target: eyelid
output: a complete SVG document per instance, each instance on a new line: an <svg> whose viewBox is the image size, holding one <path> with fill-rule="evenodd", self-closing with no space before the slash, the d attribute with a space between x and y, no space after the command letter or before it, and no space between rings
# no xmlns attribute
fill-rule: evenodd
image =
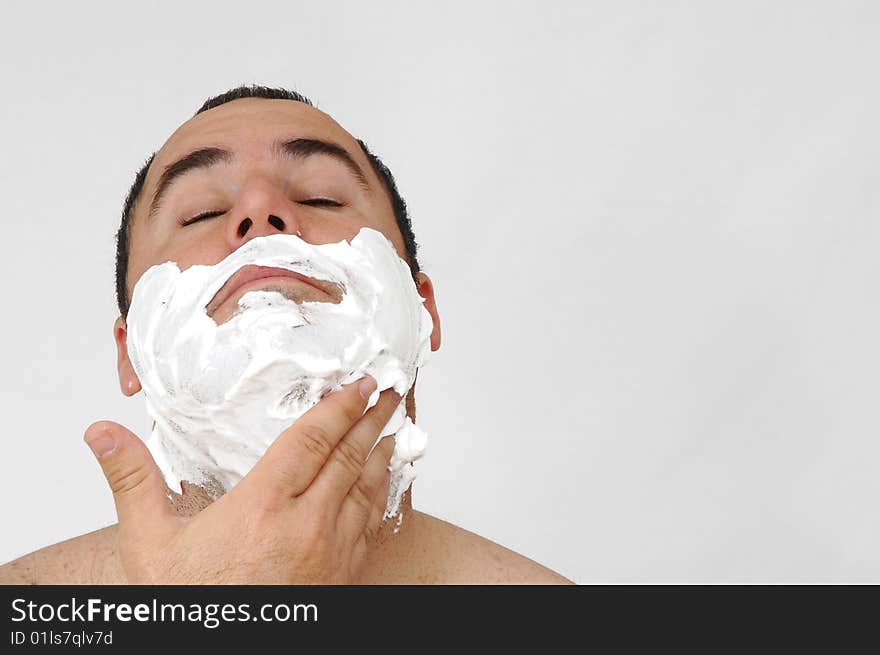
<svg viewBox="0 0 880 655"><path fill-rule="evenodd" d="M226 212L219 210L208 211L202 212L190 218L179 220L179 225L183 227L194 224L194 223L221 215Z"/></svg>
<svg viewBox="0 0 880 655"><path fill-rule="evenodd" d="M344 203L338 201L332 198L324 197L316 197L298 201L300 204L304 204L310 206L339 208L344 206ZM180 226L185 227L201 221L221 215L226 212L219 210L212 210L199 213L192 217L178 221Z"/></svg>
<svg viewBox="0 0 880 655"><path fill-rule="evenodd" d="M345 204L332 198L326 197L315 197L299 201L299 204L303 204L311 206L320 206L341 207Z"/></svg>

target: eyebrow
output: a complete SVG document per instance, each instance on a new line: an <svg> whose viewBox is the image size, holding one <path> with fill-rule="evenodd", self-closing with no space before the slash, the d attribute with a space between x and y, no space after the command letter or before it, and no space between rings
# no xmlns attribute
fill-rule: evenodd
<svg viewBox="0 0 880 655"><path fill-rule="evenodd" d="M317 139L295 138L288 140L277 140L272 144L271 153L275 159L304 159L320 155L331 157L344 165L366 192L371 190L364 172L351 155L339 144ZM191 152L165 167L159 179L149 210L148 217L154 216L173 183L191 171L211 168L222 163L231 163L235 158L234 154L228 150L217 147L204 147Z"/></svg>

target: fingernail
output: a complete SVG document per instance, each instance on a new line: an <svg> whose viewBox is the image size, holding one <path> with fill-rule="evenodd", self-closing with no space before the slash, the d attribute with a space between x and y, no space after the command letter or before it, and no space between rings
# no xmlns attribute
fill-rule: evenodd
<svg viewBox="0 0 880 655"><path fill-rule="evenodd" d="M364 399L368 399L377 387L377 383L375 379L367 375L361 379L358 386L360 394Z"/></svg>
<svg viewBox="0 0 880 655"><path fill-rule="evenodd" d="M116 446L116 441L113 435L108 432L104 431L99 433L91 439L86 439L86 442L96 457L101 458L113 452Z"/></svg>

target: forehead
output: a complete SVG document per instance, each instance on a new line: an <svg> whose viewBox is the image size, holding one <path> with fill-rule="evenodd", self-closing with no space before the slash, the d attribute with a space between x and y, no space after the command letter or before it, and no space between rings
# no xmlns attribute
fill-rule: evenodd
<svg viewBox="0 0 880 655"><path fill-rule="evenodd" d="M273 141L279 138L311 137L332 141L346 149L363 167L368 176L372 171L356 140L331 117L318 109L297 101L274 99L246 98L236 100L199 114L184 123L170 136L157 153L145 182L145 188L154 189L162 170L169 164L192 151L205 146L222 146L233 151L244 161L265 157Z"/></svg>

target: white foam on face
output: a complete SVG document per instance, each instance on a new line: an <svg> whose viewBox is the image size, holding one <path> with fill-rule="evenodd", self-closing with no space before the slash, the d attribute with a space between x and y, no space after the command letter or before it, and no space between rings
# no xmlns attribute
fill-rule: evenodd
<svg viewBox="0 0 880 655"><path fill-rule="evenodd" d="M128 354L145 393L147 410L155 424L147 444L170 489L181 492L181 480L228 492L251 469L275 439L326 394L369 374L379 383L367 406L374 406L381 391L392 387L404 398L429 353L433 322L414 284L410 270L383 233L364 227L351 241L314 246L293 235L281 234L251 239L215 266L194 265L182 272L173 261L150 267L135 285L127 321ZM341 302L294 301L275 291L249 291L240 297L238 312L219 326L204 310L220 288L242 267L250 265L281 268L338 285L343 291ZM403 399L379 436L396 435L391 465L391 483L385 516L397 514L401 497L415 476L413 462L425 452L426 436L405 414Z"/></svg>

